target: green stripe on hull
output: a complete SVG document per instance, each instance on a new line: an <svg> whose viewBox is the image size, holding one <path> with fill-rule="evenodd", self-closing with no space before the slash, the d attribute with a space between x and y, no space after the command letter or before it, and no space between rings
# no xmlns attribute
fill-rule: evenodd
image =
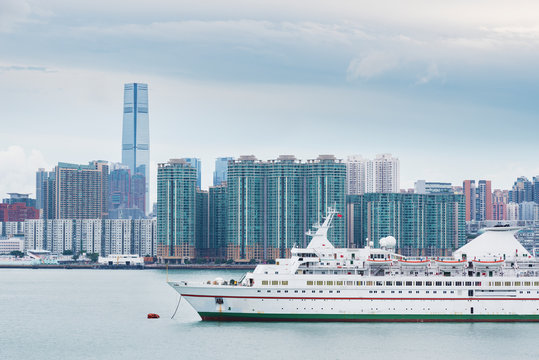
<svg viewBox="0 0 539 360"><path fill-rule="evenodd" d="M378 315L368 314L278 314L256 313L237 313L215 312L200 312L199 314L203 320L216 321L305 321L322 322L326 321L361 322L457 322L539 322L539 315L467 315L409 314L403 315L382 314Z"/></svg>

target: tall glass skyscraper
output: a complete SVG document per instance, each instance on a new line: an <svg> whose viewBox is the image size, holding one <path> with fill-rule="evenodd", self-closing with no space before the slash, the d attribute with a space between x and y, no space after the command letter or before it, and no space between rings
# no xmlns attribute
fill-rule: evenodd
<svg viewBox="0 0 539 360"><path fill-rule="evenodd" d="M227 181L228 165L228 161L234 159L231 157L220 157L215 160L215 168L213 176L213 184L214 186L218 186L222 184L223 182Z"/></svg>
<svg viewBox="0 0 539 360"><path fill-rule="evenodd" d="M147 84L137 83L124 84L124 100L123 123L122 150L122 163L128 166L131 171L132 176L139 175L143 175L145 184L144 193L145 204L141 205L146 213L149 205L149 126L148 103L148 88ZM137 198L137 194L133 194L133 198Z"/></svg>
<svg viewBox="0 0 539 360"><path fill-rule="evenodd" d="M196 185L200 190L201 186L201 160L198 158L183 158L190 166L196 169L197 173L197 178Z"/></svg>

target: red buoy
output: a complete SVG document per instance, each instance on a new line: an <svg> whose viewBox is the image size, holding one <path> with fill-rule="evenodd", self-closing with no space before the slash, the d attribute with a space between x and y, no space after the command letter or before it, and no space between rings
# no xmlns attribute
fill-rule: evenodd
<svg viewBox="0 0 539 360"><path fill-rule="evenodd" d="M153 313L149 313L147 316L148 319L157 319L161 317L157 314Z"/></svg>

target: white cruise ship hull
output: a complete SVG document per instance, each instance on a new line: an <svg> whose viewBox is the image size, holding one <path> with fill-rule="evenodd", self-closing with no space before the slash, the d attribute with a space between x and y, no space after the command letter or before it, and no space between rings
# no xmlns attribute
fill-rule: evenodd
<svg viewBox="0 0 539 360"><path fill-rule="evenodd" d="M217 285L207 285L194 286L179 282L168 283L196 310L203 320L224 321L315 321L380 322L539 322L539 288L518 290L510 289L499 289L493 290L488 287L469 289L406 289L346 289L278 288Z"/></svg>

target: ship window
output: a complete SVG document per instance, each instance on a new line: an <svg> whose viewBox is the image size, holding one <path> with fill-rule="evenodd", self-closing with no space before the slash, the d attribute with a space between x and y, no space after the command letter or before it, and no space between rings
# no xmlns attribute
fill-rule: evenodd
<svg viewBox="0 0 539 360"><path fill-rule="evenodd" d="M277 293L281 293L281 290L277 290Z"/></svg>
<svg viewBox="0 0 539 360"><path fill-rule="evenodd" d="M442 282L440 281L438 281L434 284L436 284L436 286L442 286Z"/></svg>
<svg viewBox="0 0 539 360"><path fill-rule="evenodd" d="M361 286L363 285L363 282L362 281L358 281L357 280L356 285Z"/></svg>
<svg viewBox="0 0 539 360"><path fill-rule="evenodd" d="M481 282L475 282L475 286L481 286Z"/></svg>
<svg viewBox="0 0 539 360"><path fill-rule="evenodd" d="M412 286L413 285L412 281L406 281L406 286Z"/></svg>
<svg viewBox="0 0 539 360"><path fill-rule="evenodd" d="M534 282L534 286L539 286L539 282Z"/></svg>
<svg viewBox="0 0 539 360"><path fill-rule="evenodd" d="M277 285L280 283L278 281L274 280L270 283L273 285Z"/></svg>
<svg viewBox="0 0 539 360"><path fill-rule="evenodd" d="M434 294L438 293L436 292L438 291L433 291Z"/></svg>
<svg viewBox="0 0 539 360"><path fill-rule="evenodd" d="M455 286L462 286L462 282L458 281L456 281L455 284Z"/></svg>
<svg viewBox="0 0 539 360"><path fill-rule="evenodd" d="M281 284L286 286L287 284L288 286L288 281L282 281Z"/></svg>
<svg viewBox="0 0 539 360"><path fill-rule="evenodd" d="M339 289L337 292L338 293L340 293Z"/></svg>
<svg viewBox="0 0 539 360"><path fill-rule="evenodd" d="M514 286L521 286L521 282L514 282Z"/></svg>
<svg viewBox="0 0 539 360"><path fill-rule="evenodd" d="M425 284L427 286L432 286L432 282L430 281L426 281Z"/></svg>
<svg viewBox="0 0 539 360"><path fill-rule="evenodd" d="M336 281L336 285L341 286L343 285L343 281Z"/></svg>
<svg viewBox="0 0 539 360"><path fill-rule="evenodd" d="M381 281L376 281L376 286L383 286L383 282Z"/></svg>
<svg viewBox="0 0 539 360"><path fill-rule="evenodd" d="M495 282L495 286L501 286L501 282Z"/></svg>
<svg viewBox="0 0 539 360"><path fill-rule="evenodd" d="M470 282L465 282L465 286L470 286L473 284Z"/></svg>
<svg viewBox="0 0 539 360"><path fill-rule="evenodd" d="M333 281L328 281L327 280L326 285L332 286L333 285Z"/></svg>
<svg viewBox="0 0 539 360"><path fill-rule="evenodd" d="M366 284L368 286L372 286L373 285L373 281L367 281Z"/></svg>
<svg viewBox="0 0 539 360"><path fill-rule="evenodd" d="M416 281L416 286L422 286L422 281Z"/></svg>
<svg viewBox="0 0 539 360"><path fill-rule="evenodd" d="M524 286L529 286L532 284L529 282L524 282Z"/></svg>
<svg viewBox="0 0 539 360"><path fill-rule="evenodd" d="M320 285L324 285L324 282L322 281L316 281L316 284L320 286Z"/></svg>
<svg viewBox="0 0 539 360"><path fill-rule="evenodd" d="M396 281L395 285L396 283L396 286L402 286L402 281Z"/></svg>
<svg viewBox="0 0 539 360"><path fill-rule="evenodd" d="M354 285L354 282L352 281L348 281L347 280L346 285L350 286Z"/></svg>
<svg viewBox="0 0 539 360"><path fill-rule="evenodd" d="M452 282L450 281L446 281L445 284L445 286L452 286Z"/></svg>
<svg viewBox="0 0 539 360"><path fill-rule="evenodd" d="M333 293L333 290L329 290L329 293Z"/></svg>
<svg viewBox="0 0 539 360"><path fill-rule="evenodd" d="M263 280L262 283L262 285L268 285L268 280Z"/></svg>
<svg viewBox="0 0 539 360"><path fill-rule="evenodd" d="M261 290L257 290L257 292L261 292Z"/></svg>
<svg viewBox="0 0 539 360"><path fill-rule="evenodd" d="M313 285L313 281L307 281L307 285Z"/></svg>
<svg viewBox="0 0 539 360"><path fill-rule="evenodd" d="M288 293L288 290L283 291L286 293Z"/></svg>
<svg viewBox="0 0 539 360"><path fill-rule="evenodd" d="M505 286L511 286L511 282L505 282Z"/></svg>
<svg viewBox="0 0 539 360"><path fill-rule="evenodd" d="M296 293L298 293L298 290L293 291Z"/></svg>
<svg viewBox="0 0 539 360"><path fill-rule="evenodd" d="M386 286L392 286L392 281L386 281Z"/></svg>

